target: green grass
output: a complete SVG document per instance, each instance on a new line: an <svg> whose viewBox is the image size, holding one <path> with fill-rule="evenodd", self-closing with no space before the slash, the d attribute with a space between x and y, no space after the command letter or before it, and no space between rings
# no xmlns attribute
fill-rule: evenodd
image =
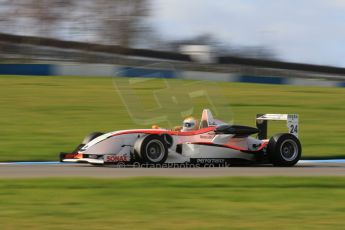
<svg viewBox="0 0 345 230"><path fill-rule="evenodd" d="M1 229L199 229L333 229L344 229L345 195L345 178L287 178L229 178L207 179L184 179L150 178L114 180L108 179L49 179L21 180L0 180L0 221Z"/></svg>
<svg viewBox="0 0 345 230"><path fill-rule="evenodd" d="M158 79L148 80L131 85L127 84L129 78L117 78L116 83L127 96L126 106L135 112L130 116L110 78L50 77L8 76L0 76L0 161L21 160L56 160L59 152L71 150L78 144L85 135L93 131L110 131L122 129L150 127L150 123L147 119L153 116L153 122L158 123L162 119L168 118L170 123L164 122L160 124L165 127L177 125L181 122L183 115L188 114L191 103L194 107L193 114L199 117L202 107L211 107L216 103L219 119L232 120L237 124L253 125L256 113L298 113L300 117L300 136L303 147L303 156L323 156L344 154L345 126L345 89L339 88L329 88L271 85L231 83L197 83L192 81L172 80L167 81ZM185 93L196 92L200 89L204 90L210 97L194 97ZM284 122L273 126L274 131L278 126L285 132ZM161 100L164 109L159 109L156 100ZM170 88L166 90L166 82ZM151 92L157 93L155 98ZM136 94L140 96L133 99ZM217 97L224 94L223 98Z"/></svg>

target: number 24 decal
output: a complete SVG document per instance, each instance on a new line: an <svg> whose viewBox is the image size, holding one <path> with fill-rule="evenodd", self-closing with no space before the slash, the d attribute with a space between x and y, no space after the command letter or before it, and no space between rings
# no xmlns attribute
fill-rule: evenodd
<svg viewBox="0 0 345 230"><path fill-rule="evenodd" d="M298 131L298 125L290 125L290 133L297 133Z"/></svg>

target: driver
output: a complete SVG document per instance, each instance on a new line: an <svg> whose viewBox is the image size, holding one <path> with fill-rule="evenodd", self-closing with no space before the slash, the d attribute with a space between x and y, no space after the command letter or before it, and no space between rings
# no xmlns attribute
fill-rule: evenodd
<svg viewBox="0 0 345 230"><path fill-rule="evenodd" d="M193 117L187 117L183 122L183 126L181 130L183 132L189 131L193 131L197 130L198 123L197 119L196 119Z"/></svg>
<svg viewBox="0 0 345 230"><path fill-rule="evenodd" d="M183 132L194 131L198 129L198 120L193 117L188 117L183 121L183 125L181 126L176 126L171 130L175 131L179 131ZM157 125L153 125L152 128L153 129L163 129Z"/></svg>

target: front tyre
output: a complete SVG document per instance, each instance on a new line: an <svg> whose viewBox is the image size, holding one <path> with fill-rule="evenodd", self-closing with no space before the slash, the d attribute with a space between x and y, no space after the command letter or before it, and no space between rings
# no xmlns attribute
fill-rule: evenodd
<svg viewBox="0 0 345 230"><path fill-rule="evenodd" d="M277 134L270 138L268 145L268 148L267 148L270 161L274 166L280 166L284 167L296 165L295 164L300 160L301 156L302 150L300 142L294 135L286 133L282 133L284 134Z"/></svg>
<svg viewBox="0 0 345 230"><path fill-rule="evenodd" d="M134 146L134 150L136 154L139 158L142 163L155 164L164 164L168 156L168 148L166 143L163 138L157 135L149 135L141 138L136 141Z"/></svg>

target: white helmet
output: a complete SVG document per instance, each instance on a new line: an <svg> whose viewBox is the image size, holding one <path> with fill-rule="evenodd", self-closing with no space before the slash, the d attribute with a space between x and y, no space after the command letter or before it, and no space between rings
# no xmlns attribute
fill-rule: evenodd
<svg viewBox="0 0 345 230"><path fill-rule="evenodd" d="M186 131L193 131L197 129L197 119L196 119L193 117L190 117L186 118L183 122L183 126L181 131L185 132Z"/></svg>

